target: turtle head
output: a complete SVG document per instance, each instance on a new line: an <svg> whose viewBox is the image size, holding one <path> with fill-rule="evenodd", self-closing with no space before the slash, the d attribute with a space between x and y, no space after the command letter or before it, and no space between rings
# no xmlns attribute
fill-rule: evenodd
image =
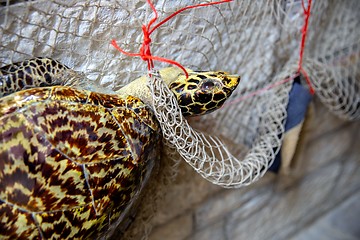
<svg viewBox="0 0 360 240"><path fill-rule="evenodd" d="M169 84L169 88L175 95L177 99L183 115L186 116L193 116L206 114L220 108L230 96L240 82L240 77L236 75L229 75L227 72L217 71L199 72L188 70L189 75L188 79L182 72L178 77Z"/></svg>
<svg viewBox="0 0 360 240"><path fill-rule="evenodd" d="M179 67L169 67L159 70L162 79L169 87L176 97L180 108L184 116L193 116L206 114L220 108L230 96L240 82L240 77L236 75L231 75L225 72L219 71L206 71L199 72L186 69L189 75L188 79ZM143 76L131 82L117 91L118 94L135 96L141 99L148 104L152 104L153 100L150 89L146 87L148 80L146 76Z"/></svg>

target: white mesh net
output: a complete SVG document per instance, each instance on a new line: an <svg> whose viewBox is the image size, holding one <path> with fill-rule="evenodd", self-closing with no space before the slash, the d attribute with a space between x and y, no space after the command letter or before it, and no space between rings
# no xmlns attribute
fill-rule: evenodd
<svg viewBox="0 0 360 240"><path fill-rule="evenodd" d="M192 127L183 119L167 87L155 76L150 82L154 97L154 109L161 124L166 146L176 150L198 173L211 182L226 187L237 187L249 184L260 178L272 163L279 149L287 115L286 110L291 81L279 84L283 79L293 78L298 66L304 16L301 0L270 0L264 1L239 0L228 3L184 11L151 34L153 55L172 59L193 70L222 70L241 75L242 80L238 88L222 109L209 115L190 120ZM88 78L108 88L116 89L136 78L147 73L146 64L139 58L133 58L122 54L109 44L114 38L120 46L129 52L137 52L143 41L141 26L154 15L145 0L125 1L121 0L77 1L38 0L34 1L1 1L0 16L0 66L38 56L52 57L78 71L84 72ZM310 78L315 93L330 110L339 116L351 120L360 119L359 51L360 47L360 3L356 0L339 1L333 0L313 1L302 66ZM186 0L177 1L160 0L153 2L161 20L180 8L202 2ZM163 63L155 62L156 70L167 65ZM151 214L145 208L143 222ZM165 181L167 177L158 177L157 183ZM164 176L172 171L160 171ZM163 163L165 169L170 163ZM303 4L308 7L308 0Z"/></svg>
<svg viewBox="0 0 360 240"><path fill-rule="evenodd" d="M247 154L244 160L239 160L231 154L224 144L219 139L193 130L186 120L182 116L176 100L164 82L155 77L153 77L150 87L153 94L154 103L153 103L156 116L161 124L163 137L171 147L175 148L184 160L188 163L201 175L212 183L226 187L238 187L250 184L263 175L271 164L275 156L276 149L279 149L281 143L279 137L284 132L283 125L283 119L278 117L286 112L286 98L282 97L279 98L274 96L287 96L287 88L278 88L275 92L267 91L274 101L270 102L261 112L261 116L258 132L262 133L254 141L252 147Z"/></svg>

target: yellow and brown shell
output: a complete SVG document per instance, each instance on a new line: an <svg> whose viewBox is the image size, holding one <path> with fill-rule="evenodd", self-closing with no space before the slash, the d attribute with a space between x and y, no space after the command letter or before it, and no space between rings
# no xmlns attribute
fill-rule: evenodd
<svg viewBox="0 0 360 240"><path fill-rule="evenodd" d="M30 89L18 92L0 99L0 239L58 239L71 238L94 239L106 232L125 215L134 197L140 190L158 156L160 137L158 124L151 110L139 99L131 96L109 95L61 86Z"/></svg>

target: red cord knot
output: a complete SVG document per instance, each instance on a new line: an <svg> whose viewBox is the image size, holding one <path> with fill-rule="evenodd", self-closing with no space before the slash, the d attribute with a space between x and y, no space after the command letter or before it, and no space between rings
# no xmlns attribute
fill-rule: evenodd
<svg viewBox="0 0 360 240"><path fill-rule="evenodd" d="M164 62L174 65L180 68L185 74L186 78L188 78L188 74L185 68L179 63L175 61L168 59L156 56L152 56L150 47L151 41L152 41L150 37L151 33L163 24L168 21L175 16L184 11L188 9L199 7L207 6L229 2L234 0L223 0L221 1L194 5L182 8L158 23L153 27L152 26L158 18L158 14L151 0L147 0L147 2L153 11L156 16L150 20L147 25L142 25L143 37L143 42L139 50L139 53L132 53L124 51L123 49L119 47L114 39L110 43L120 52L129 56L138 57L147 62L149 71L154 67L153 60Z"/></svg>
<svg viewBox="0 0 360 240"><path fill-rule="evenodd" d="M142 25L143 35L144 39L143 40L143 45L150 45L151 41L150 35L148 31L146 26L144 25Z"/></svg>
<svg viewBox="0 0 360 240"><path fill-rule="evenodd" d="M141 56L142 60L147 61L150 65L151 67L151 54L150 47L151 41L150 34L149 34L146 26L144 25L142 26L143 34L143 38L144 36L143 42L140 49L139 54L140 52L140 58Z"/></svg>

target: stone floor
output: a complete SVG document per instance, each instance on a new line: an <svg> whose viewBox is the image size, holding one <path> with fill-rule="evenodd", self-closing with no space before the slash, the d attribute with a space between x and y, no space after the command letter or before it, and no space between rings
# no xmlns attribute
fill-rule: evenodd
<svg viewBox="0 0 360 240"><path fill-rule="evenodd" d="M360 239L360 190L356 193L355 193L347 199L341 204L333 209L323 216L318 219L313 223L309 226L305 228L298 234L291 238L293 240L304 240L315 239L320 240L324 239L343 240L356 240Z"/></svg>

